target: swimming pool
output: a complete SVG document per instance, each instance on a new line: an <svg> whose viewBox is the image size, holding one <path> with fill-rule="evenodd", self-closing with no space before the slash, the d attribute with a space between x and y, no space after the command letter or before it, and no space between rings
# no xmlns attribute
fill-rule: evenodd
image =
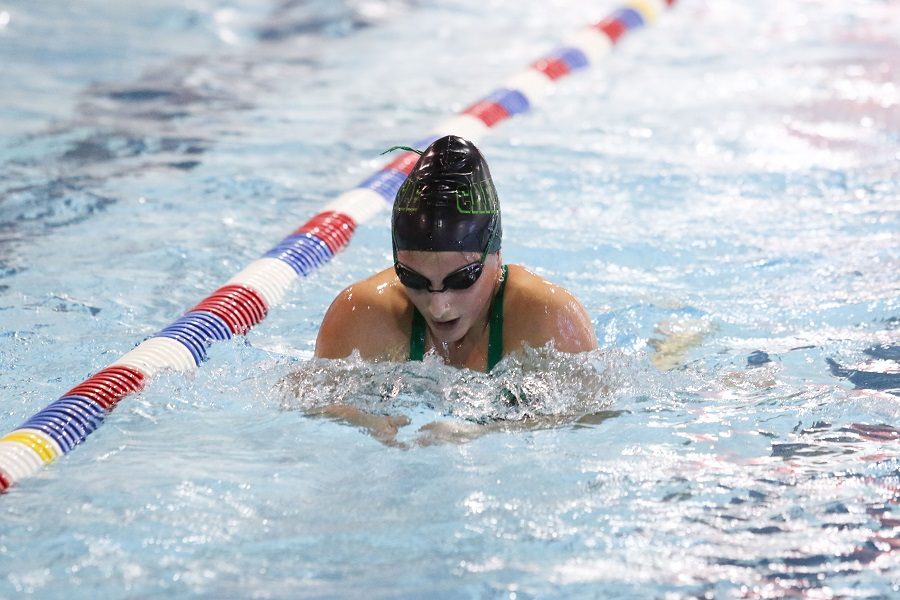
<svg viewBox="0 0 900 600"><path fill-rule="evenodd" d="M544 415L561 417L559 426L493 431L461 443L441 443L416 429L436 419L470 423L496 416L487 379L434 365L324 367L309 363L318 322L336 291L390 261L386 213L359 227L347 249L299 284L248 336L215 345L193 379L165 372L145 392L125 399L86 443L0 498L0 595L91 597L514 597L808 596L888 597L898 592L898 298L898 182L900 139L896 2L685 2L638 35L630 36L599 66L567 79L540 107L501 126L481 142L503 201L506 261L526 264L577 293L594 319L604 352L584 360L614 389L576 406L579 391L556 356L537 355L507 372L537 392ZM382 2L139 2L118 11L98 2L0 8L3 65L0 326L4 433L177 317L337 196L381 166L383 148L418 139L434 124L480 97L575 30L608 14L618 3ZM413 419L391 448L346 425L307 416L301 408L335 395ZM285 375L298 371L317 388L298 399L275 389Z"/></svg>

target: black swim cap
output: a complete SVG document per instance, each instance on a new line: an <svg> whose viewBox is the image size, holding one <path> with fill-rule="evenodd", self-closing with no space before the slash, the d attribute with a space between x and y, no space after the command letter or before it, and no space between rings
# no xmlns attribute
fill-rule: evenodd
<svg viewBox="0 0 900 600"><path fill-rule="evenodd" d="M474 144L458 136L450 135L436 140L423 152L397 193L392 214L392 229L394 250L497 252L500 248L502 233L499 203L486 161Z"/></svg>

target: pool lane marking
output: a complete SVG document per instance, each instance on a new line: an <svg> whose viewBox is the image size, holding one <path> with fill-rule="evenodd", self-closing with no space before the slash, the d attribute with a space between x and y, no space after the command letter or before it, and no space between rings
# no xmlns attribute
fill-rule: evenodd
<svg viewBox="0 0 900 600"><path fill-rule="evenodd" d="M207 351L212 343L245 334L266 317L270 308L280 302L294 282L324 264L348 244L357 226L388 207L419 156L413 152L406 152L394 158L355 187L339 195L313 217L183 315L103 369L70 390L0 440L0 494L84 441L124 397L140 391L159 371L170 370L191 374L208 358ZM626 33L653 23L664 9L674 4L674 0L630 0L607 17L572 34L561 45L510 78L493 91L437 125L429 135L414 145L423 148L438 138L452 133L476 142L501 123L538 105L552 90L556 82L606 57Z"/></svg>
<svg viewBox="0 0 900 600"><path fill-rule="evenodd" d="M12 441L0 441L0 464L13 483L30 476L37 472L43 467L45 463L38 454L30 445L11 440Z"/></svg>
<svg viewBox="0 0 900 600"><path fill-rule="evenodd" d="M17 442L30 448L42 460L44 464L48 464L53 461L56 457L62 454L61 449L58 444L43 432L31 429L20 428L0 439L0 443L9 442Z"/></svg>
<svg viewBox="0 0 900 600"><path fill-rule="evenodd" d="M197 365L187 347L175 339L164 337L151 337L118 359L110 366L121 366L130 367L145 373L149 380L162 370L169 369L190 375L196 371Z"/></svg>
<svg viewBox="0 0 900 600"><path fill-rule="evenodd" d="M296 274L293 268L284 261L274 258L265 257L251 262L248 266L231 278L226 284L240 284L256 289L270 307L279 303L286 292L296 279Z"/></svg>

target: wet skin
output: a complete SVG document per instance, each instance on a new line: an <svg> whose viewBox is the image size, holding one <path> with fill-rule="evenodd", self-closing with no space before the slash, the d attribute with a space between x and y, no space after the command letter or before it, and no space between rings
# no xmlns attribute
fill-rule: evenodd
<svg viewBox="0 0 900 600"><path fill-rule="evenodd" d="M501 255L497 253L487 256L482 276L469 289L438 292L408 289L400 283L392 267L348 287L339 294L327 311L316 342L316 356L324 358L344 358L356 350L364 360L404 361L408 359L413 307L419 310L426 322L426 352L434 352L450 365L485 371L487 366L488 324L492 300L499 286ZM596 349L597 343L591 322L578 300L566 290L547 281L518 265L509 265L509 276L504 295L503 355L521 350L524 345L539 347L552 342L557 349L566 352L581 352ZM399 251L397 260L431 280L431 289L441 289L444 276L479 259L479 253L450 252Z"/></svg>

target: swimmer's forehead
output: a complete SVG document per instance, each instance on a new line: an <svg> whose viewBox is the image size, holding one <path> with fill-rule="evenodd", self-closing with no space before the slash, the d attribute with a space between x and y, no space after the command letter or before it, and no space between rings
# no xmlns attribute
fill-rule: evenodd
<svg viewBox="0 0 900 600"><path fill-rule="evenodd" d="M399 260L408 266L413 266L413 263L434 264L446 264L461 261L462 265L471 263L481 258L481 253L476 251L440 251L418 250L398 250L397 255Z"/></svg>

